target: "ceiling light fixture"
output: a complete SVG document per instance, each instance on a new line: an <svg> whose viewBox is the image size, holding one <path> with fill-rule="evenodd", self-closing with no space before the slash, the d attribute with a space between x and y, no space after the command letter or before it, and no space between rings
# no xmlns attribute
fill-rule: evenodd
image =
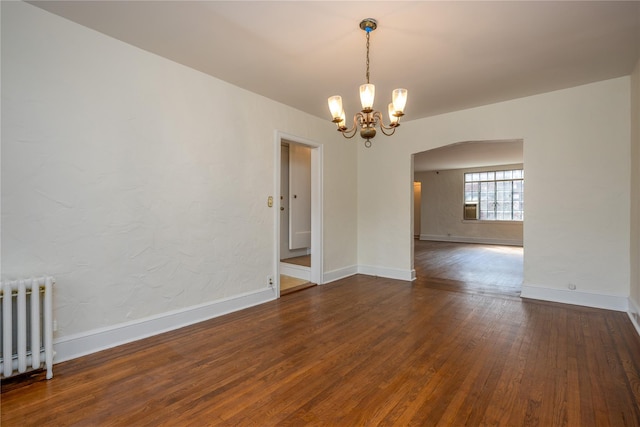
<svg viewBox="0 0 640 427"><path fill-rule="evenodd" d="M342 100L341 96L333 96L327 99L332 116L332 122L337 124L337 129L346 138L351 138L355 135L358 128L360 129L360 135L365 141L365 146L370 148L372 139L376 134L376 125L379 127L382 133L388 136L393 135L396 129L399 125L399 119L403 116L407 98L407 90L402 88L396 89L392 92L392 102L388 107L390 122L389 126L385 126L383 122L382 113L373 109L373 105L375 93L375 86L369 82L369 44L370 33L377 28L377 20L370 18L366 18L360 22L360 28L366 32L366 84L360 85L360 95L362 110L354 115L353 127L349 130L345 125L345 113L342 104Z"/></svg>

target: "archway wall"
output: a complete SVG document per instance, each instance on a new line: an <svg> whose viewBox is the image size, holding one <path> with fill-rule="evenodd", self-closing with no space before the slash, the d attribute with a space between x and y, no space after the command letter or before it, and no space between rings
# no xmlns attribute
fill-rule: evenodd
<svg viewBox="0 0 640 427"><path fill-rule="evenodd" d="M631 233L630 254L631 258L630 301L630 312L636 328L640 334L640 59L639 59L632 74L631 81L631 192L631 216L630 221Z"/></svg>
<svg viewBox="0 0 640 427"><path fill-rule="evenodd" d="M413 264L411 253L412 154L462 141L479 140L523 139L526 176L526 219L524 229L525 258L523 296L601 306L624 310L629 293L630 271L629 245L630 241L629 211L630 205L630 80L629 76L404 123L392 138L377 138L372 149L358 148L358 261L364 271L397 272L396 278L409 275Z"/></svg>

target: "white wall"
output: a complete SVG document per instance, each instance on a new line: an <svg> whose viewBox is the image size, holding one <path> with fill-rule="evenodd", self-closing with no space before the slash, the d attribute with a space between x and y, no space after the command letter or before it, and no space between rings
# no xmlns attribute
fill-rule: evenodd
<svg viewBox="0 0 640 427"><path fill-rule="evenodd" d="M524 294L541 298L603 305L624 310L629 293L630 177L629 154L630 127L629 76L592 84L409 122L402 125L392 139L376 141L371 149L360 148L358 159L358 256L360 264L409 273L412 267L411 204L412 179L411 154L461 141L524 139L524 161L527 177L527 209L524 230ZM574 284L577 290L567 291L568 284Z"/></svg>
<svg viewBox="0 0 640 427"><path fill-rule="evenodd" d="M422 204L422 183L418 182L414 177L414 189L413 208L414 206L413 215L413 231L414 237L419 237L421 230Z"/></svg>
<svg viewBox="0 0 640 427"><path fill-rule="evenodd" d="M640 334L640 60L639 60L631 77L631 193L631 240L630 244L631 270L630 310L636 327Z"/></svg>
<svg viewBox="0 0 640 427"><path fill-rule="evenodd" d="M58 326L55 339L61 349L64 342L99 335L112 343L125 338L112 331L160 318L173 319L183 311L220 303L223 311L274 297L267 287L267 275L274 275L277 207L267 208L267 196L275 194L276 171L275 130L324 144L324 191L324 270L330 272L347 270L357 263L356 214L356 148L337 139L332 124L108 37L21 2L2 2L2 279L8 279L46 273L56 276L54 311ZM89 345L86 339L62 358L110 344L99 339ZM131 332L130 336L157 332L152 326ZM161 328L172 329L178 320L166 321Z"/></svg>
<svg viewBox="0 0 640 427"><path fill-rule="evenodd" d="M523 221L481 221L477 220L463 221L464 185L464 174L468 172L476 172L496 170L521 169L523 164L516 165L505 165L490 167L422 172L414 173L414 180L422 183L422 212L420 240L428 240L512 245L522 245L523 235Z"/></svg>

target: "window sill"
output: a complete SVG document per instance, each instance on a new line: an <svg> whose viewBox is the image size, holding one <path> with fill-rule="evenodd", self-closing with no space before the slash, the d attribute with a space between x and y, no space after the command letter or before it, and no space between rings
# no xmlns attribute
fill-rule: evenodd
<svg viewBox="0 0 640 427"><path fill-rule="evenodd" d="M520 220L461 220L462 223L483 224L491 224L512 225L522 225L524 221Z"/></svg>

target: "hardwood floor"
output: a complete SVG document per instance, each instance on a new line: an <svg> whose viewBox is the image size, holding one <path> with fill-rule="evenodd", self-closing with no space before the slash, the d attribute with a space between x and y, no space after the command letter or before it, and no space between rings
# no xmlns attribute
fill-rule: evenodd
<svg viewBox="0 0 640 427"><path fill-rule="evenodd" d="M306 280L292 277L284 275L280 275L280 297L291 293L300 291L316 285Z"/></svg>
<svg viewBox="0 0 640 427"><path fill-rule="evenodd" d="M0 405L2 426L181 426L185 425L272 426L332 425L337 426L381 425L460 426L640 426L640 339L625 313L466 292L433 288L424 280L413 283L358 275L326 285L314 287L278 300L175 331L56 365L54 378L47 382L41 373L30 379L3 381Z"/></svg>
<svg viewBox="0 0 640 427"><path fill-rule="evenodd" d="M414 246L415 268L418 281L427 286L445 290L490 295L519 297L523 278L523 247L444 242L424 241L414 240Z"/></svg>
<svg viewBox="0 0 640 427"><path fill-rule="evenodd" d="M307 267L311 267L311 255L305 255L301 256L289 258L283 259L282 258L281 262Z"/></svg>

